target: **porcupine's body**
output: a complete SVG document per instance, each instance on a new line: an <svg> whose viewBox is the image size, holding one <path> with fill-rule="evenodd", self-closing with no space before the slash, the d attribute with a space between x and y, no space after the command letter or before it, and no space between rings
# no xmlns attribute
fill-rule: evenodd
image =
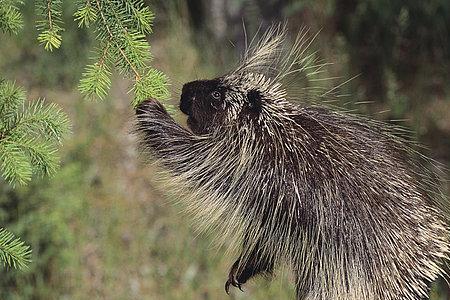
<svg viewBox="0 0 450 300"><path fill-rule="evenodd" d="M189 131L175 123L158 102L151 100L139 105L137 129L142 138L142 144L158 160L169 176L168 182L184 196L189 209L196 214L200 226L216 228L220 237L241 248L241 255L232 267L226 285L227 292L230 285L239 287L254 275L269 274L279 265L289 265L295 274L298 299L315 300L362 300L421 299L427 297L427 284L443 273L441 266L449 251L448 230L440 204L445 200L439 194L438 185L433 172L419 163L413 150L386 125L360 117L316 106L304 107L289 101L290 96L281 83L304 52L304 39L297 39L286 58L279 49L285 33L277 28L268 31L259 44L248 52L241 66L232 72L216 79L191 82L183 86L180 107L188 116Z"/></svg>

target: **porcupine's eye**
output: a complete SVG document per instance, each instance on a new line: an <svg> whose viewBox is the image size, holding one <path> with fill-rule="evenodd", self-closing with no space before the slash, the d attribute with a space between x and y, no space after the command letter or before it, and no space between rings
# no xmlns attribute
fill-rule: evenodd
<svg viewBox="0 0 450 300"><path fill-rule="evenodd" d="M221 103L221 93L218 91L216 90L211 93L212 100L211 105L216 109L218 109L220 107Z"/></svg>
<svg viewBox="0 0 450 300"><path fill-rule="evenodd" d="M216 100L220 100L221 96L220 92L216 91L213 91L211 94L214 99Z"/></svg>

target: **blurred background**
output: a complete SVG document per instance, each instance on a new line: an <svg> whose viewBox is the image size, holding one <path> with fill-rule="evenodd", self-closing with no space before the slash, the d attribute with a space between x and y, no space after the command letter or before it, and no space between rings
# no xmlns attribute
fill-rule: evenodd
<svg viewBox="0 0 450 300"><path fill-rule="evenodd" d="M117 75L107 101L94 103L82 99L77 89L78 80L95 44L95 38L90 32L77 29L72 16L75 9L71 1L64 1L65 27L62 48L50 54L37 45L33 1L24 4L25 28L18 36L0 35L0 75L25 86L31 100L41 97L60 104L70 116L73 124L73 133L64 144L61 170L52 179L36 179L30 185L13 189L0 180L0 223L32 246L32 263L26 271L0 270L0 299L293 299L294 293L287 275L277 277L272 283L261 279L246 284L244 293L233 291L233 295L227 296L222 289L234 257L224 257L221 249L213 248L210 238L197 233L185 215L164 196L164 187L157 183L153 169L140 163L131 127L133 116L128 91L129 83ZM392 120L412 130L419 141L428 146L424 153L450 167L450 1L446 0L314 0L194 0L184 1L167 0L163 1L147 1L156 15L154 33L149 38L154 58L153 64L171 78L173 93L172 102L176 104L182 84L187 81L216 76L234 67L244 46L243 21L249 35L275 22L287 20L293 37L303 25L309 27L312 35L320 31L312 47L324 61L333 62L323 76L332 78L325 84L336 85L356 75L360 75L340 88L342 104L383 120ZM446 285L439 281L433 286L432 299L449 299Z"/></svg>

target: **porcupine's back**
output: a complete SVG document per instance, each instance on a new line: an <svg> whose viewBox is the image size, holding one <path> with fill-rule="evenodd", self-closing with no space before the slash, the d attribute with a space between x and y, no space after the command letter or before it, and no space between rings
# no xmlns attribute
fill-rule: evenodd
<svg viewBox="0 0 450 300"><path fill-rule="evenodd" d="M385 124L317 107L298 108L298 113L291 117L297 127L294 137L285 140L295 141L294 149L299 149L289 154L298 158L298 169L293 169L293 178L297 178L290 190L295 191L290 202L293 208L288 214L297 215L297 221L302 230L298 231L299 238L287 238L296 245L281 247L292 251L291 258L298 275L298 288L305 292L306 299L418 299L427 295L427 284L442 273L441 265L449 250L448 237L449 233L439 206L445 199L440 199L438 179L423 163L427 163Z"/></svg>
<svg viewBox="0 0 450 300"><path fill-rule="evenodd" d="M243 207L245 219L256 220L248 224L247 237L254 241L266 235L265 253L273 251L273 257L289 260L298 275L297 289L304 292L306 299L415 299L427 297L427 284L443 273L441 267L449 252L449 230L446 223L448 201L440 190L441 180L432 161L413 149L413 145L398 134L400 128L347 113L316 106L302 107L292 103L305 100L299 87L290 83L298 72L309 74L320 72L324 65L308 55L307 47L312 43L302 32L289 50L282 47L285 36L285 28L270 28L257 45L246 52L243 63L231 73L231 78L241 78L244 84L232 80L228 81L238 89L243 85L251 85L255 83L254 74L265 74L256 81L268 97L263 102L261 114L256 126L250 121L249 134L241 134L234 144L245 141L245 148L256 149L251 152L252 161L244 174L249 182L244 189L258 194L248 208ZM332 97L333 88L311 97L322 100ZM260 186L255 190L255 182L260 182Z"/></svg>

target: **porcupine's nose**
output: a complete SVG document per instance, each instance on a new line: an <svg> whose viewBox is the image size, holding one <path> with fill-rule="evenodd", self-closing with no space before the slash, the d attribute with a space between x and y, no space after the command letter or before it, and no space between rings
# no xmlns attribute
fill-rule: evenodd
<svg viewBox="0 0 450 300"><path fill-rule="evenodd" d="M182 112L187 115L190 115L193 98L189 95L182 94L179 107Z"/></svg>
<svg viewBox="0 0 450 300"><path fill-rule="evenodd" d="M180 102L180 110L184 113L189 116L191 116L193 103L196 99L198 92L202 90L202 86L201 82L203 81L196 80L196 81L189 82L183 85Z"/></svg>
<svg viewBox="0 0 450 300"><path fill-rule="evenodd" d="M183 85L179 107L182 112L189 116L191 115L192 111L192 106L193 102L195 99L195 91L196 87L195 82L190 82Z"/></svg>

